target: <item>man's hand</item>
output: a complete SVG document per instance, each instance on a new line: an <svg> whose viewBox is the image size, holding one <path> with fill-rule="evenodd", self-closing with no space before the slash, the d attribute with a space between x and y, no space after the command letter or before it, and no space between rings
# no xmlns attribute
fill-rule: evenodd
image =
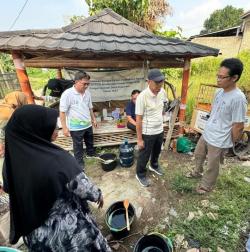
<svg viewBox="0 0 250 252"><path fill-rule="evenodd" d="M95 118L92 122L92 124L96 129L98 126L98 125L96 120Z"/></svg>
<svg viewBox="0 0 250 252"><path fill-rule="evenodd" d="M70 133L68 128L66 127L64 128L63 129L63 133L65 137L70 137Z"/></svg>
<svg viewBox="0 0 250 252"><path fill-rule="evenodd" d="M142 140L138 140L137 143L139 150L144 149L145 145L144 147L144 141Z"/></svg>
<svg viewBox="0 0 250 252"><path fill-rule="evenodd" d="M100 197L97 202L98 206L99 209L103 207L104 203L103 197L101 194Z"/></svg>

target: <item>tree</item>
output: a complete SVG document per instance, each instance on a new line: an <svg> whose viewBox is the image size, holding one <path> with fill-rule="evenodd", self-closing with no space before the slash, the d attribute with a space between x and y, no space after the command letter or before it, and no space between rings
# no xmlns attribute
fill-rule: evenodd
<svg viewBox="0 0 250 252"><path fill-rule="evenodd" d="M4 73L5 72L13 72L15 70L14 66L13 61L10 55L4 53L0 53L0 72Z"/></svg>
<svg viewBox="0 0 250 252"><path fill-rule="evenodd" d="M157 30L162 23L165 16L171 13L171 9L170 6L166 0L107 0L86 0L86 2L89 6L89 11L90 15L93 15L105 8L110 8L114 11L122 16L127 19L150 31Z"/></svg>
<svg viewBox="0 0 250 252"><path fill-rule="evenodd" d="M200 33L200 34L204 34L221 30L239 25L241 22L241 18L239 17L243 14L244 10L241 8L236 8L230 5L229 5L224 8L213 12L208 19L206 19L203 25L204 29Z"/></svg>
<svg viewBox="0 0 250 252"><path fill-rule="evenodd" d="M83 16L72 15L74 16L70 17L70 22L73 24L77 23L79 21L81 21L79 20L86 18Z"/></svg>

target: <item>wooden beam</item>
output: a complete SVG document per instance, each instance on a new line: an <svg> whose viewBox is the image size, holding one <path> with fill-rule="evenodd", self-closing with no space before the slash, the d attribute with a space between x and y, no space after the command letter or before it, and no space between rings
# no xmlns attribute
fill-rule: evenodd
<svg viewBox="0 0 250 252"><path fill-rule="evenodd" d="M23 57L21 53L17 51L12 51L12 56L18 79L21 87L22 93L23 91L26 95L28 100L28 103L33 104L34 104L34 101L33 94L28 76L25 66L24 67Z"/></svg>
<svg viewBox="0 0 250 252"><path fill-rule="evenodd" d="M68 68L72 67L79 68L132 68L143 67L144 60L143 62L143 60L137 61L139 60L133 60L127 59L121 60L117 60L113 58L100 59L96 60L91 60L87 59L79 60L61 58L60 60L54 58L50 59L39 59L33 58L35 59L31 59L25 60L25 65L26 67L49 68ZM160 68L167 67L181 67L183 66L183 62L175 60L176 59L171 59L169 60L154 60L150 61L150 67Z"/></svg>
<svg viewBox="0 0 250 252"><path fill-rule="evenodd" d="M186 106L187 96L188 86L190 71L190 66L191 62L190 58L186 58L184 62L183 74L182 79L182 85L181 98L180 111L179 115L180 125L180 134L183 134L184 132L185 114L186 110Z"/></svg>

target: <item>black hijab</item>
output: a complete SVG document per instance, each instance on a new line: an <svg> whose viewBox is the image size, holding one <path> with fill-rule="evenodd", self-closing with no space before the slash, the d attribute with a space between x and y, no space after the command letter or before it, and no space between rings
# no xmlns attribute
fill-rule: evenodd
<svg viewBox="0 0 250 252"><path fill-rule="evenodd" d="M5 142L6 146L5 159L5 173L4 184L8 185L8 191L10 199L10 214L11 218L10 243L15 244L21 236L25 236L35 229L42 225L47 218L50 210L55 202L64 190L66 184L81 172L81 168L70 154L50 142L52 134L56 127L58 112L55 110L36 105L25 105L14 112L6 127L6 137Z"/></svg>

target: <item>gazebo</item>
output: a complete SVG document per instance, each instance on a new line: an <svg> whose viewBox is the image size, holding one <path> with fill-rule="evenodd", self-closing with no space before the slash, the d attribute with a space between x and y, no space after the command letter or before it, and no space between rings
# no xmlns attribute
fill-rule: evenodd
<svg viewBox="0 0 250 252"><path fill-rule="evenodd" d="M185 112L191 59L200 57L211 56L218 56L220 50L174 38L166 38L158 36L127 20L110 9L106 9L93 16L88 17L73 24L57 29L35 30L29 30L0 32L0 52L8 53L12 55L17 75L22 91L26 93L29 98L29 102L33 104L32 92L28 76L25 67L48 68L58 69L58 78L62 78L61 68L108 69L130 69L145 66L148 68L166 68L168 67L183 68L183 72L181 98L179 117L181 124L185 119Z"/></svg>

